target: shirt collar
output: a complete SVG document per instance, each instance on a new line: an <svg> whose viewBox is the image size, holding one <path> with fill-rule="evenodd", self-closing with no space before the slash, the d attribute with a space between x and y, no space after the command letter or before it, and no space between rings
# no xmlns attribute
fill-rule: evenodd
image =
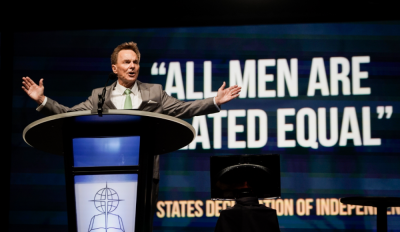
<svg viewBox="0 0 400 232"><path fill-rule="evenodd" d="M115 87L116 94L119 95L124 95L124 93L127 88L119 84L117 80L117 83ZM137 82L136 80L134 84L131 88L131 93L132 91L133 95L137 95L138 93L138 87Z"/></svg>

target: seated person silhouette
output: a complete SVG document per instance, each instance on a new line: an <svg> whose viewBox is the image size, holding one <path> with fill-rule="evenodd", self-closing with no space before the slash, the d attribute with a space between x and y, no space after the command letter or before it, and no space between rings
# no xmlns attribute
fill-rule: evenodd
<svg viewBox="0 0 400 232"><path fill-rule="evenodd" d="M272 179L268 168L261 165L252 164L248 163L244 164L243 163L225 168L218 173L214 187L216 188L225 199L235 199L236 202L234 206L221 211L214 232L280 232L276 210L259 203L258 198L262 198L271 197L267 194L273 192L271 185Z"/></svg>
<svg viewBox="0 0 400 232"><path fill-rule="evenodd" d="M235 205L232 207L220 212L220 216L215 227L215 232L280 232L279 225L277 217L276 210L265 206L266 205L259 204L258 199L247 181L237 186L234 192L235 198Z"/></svg>

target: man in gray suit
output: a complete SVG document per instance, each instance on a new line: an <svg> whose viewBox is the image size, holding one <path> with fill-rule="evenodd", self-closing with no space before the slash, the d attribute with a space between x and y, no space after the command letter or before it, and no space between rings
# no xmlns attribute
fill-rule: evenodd
<svg viewBox="0 0 400 232"><path fill-rule="evenodd" d="M117 75L118 80L106 88L106 94L103 109L136 109L169 115L180 118L188 118L201 115L219 112L221 105L239 96L241 88L236 85L225 89L225 81L218 90L216 97L188 102L180 101L170 96L163 90L161 85L155 84L143 83L137 80L140 67L139 63L141 55L135 42L126 42L116 47L111 56L111 63L112 71ZM23 77L23 84L22 88L28 96L39 104L37 110L46 115L52 115L56 114L76 111L91 110L98 105L98 95L102 93L103 88L94 89L86 101L72 107L68 107L64 106L44 95L44 90L43 79L40 80L38 85L28 77ZM152 201L152 205L155 210L158 192L159 168L159 157L155 155L153 176Z"/></svg>
<svg viewBox="0 0 400 232"><path fill-rule="evenodd" d="M169 115L180 118L189 118L195 116L219 112L221 105L239 96L241 88L236 85L225 89L225 81L214 98L210 98L188 102L180 101L170 96L163 90L161 85L144 83L137 80L140 67L139 63L140 59L140 53L135 42L129 42L117 46L111 56L111 66L114 73L118 76L118 80L106 88L107 90L103 109L136 109ZM39 106L37 110L46 115L50 115L75 111L90 110L97 106L98 100L98 96L102 91L103 88L98 88L93 90L91 95L86 101L72 107L71 108L64 106L44 95L43 79L40 80L38 85L28 77L23 77L23 84L22 88Z"/></svg>

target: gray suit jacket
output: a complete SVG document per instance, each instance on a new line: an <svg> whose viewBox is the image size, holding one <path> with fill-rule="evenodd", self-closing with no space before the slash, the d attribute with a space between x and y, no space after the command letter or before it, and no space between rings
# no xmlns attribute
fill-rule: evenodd
<svg viewBox="0 0 400 232"><path fill-rule="evenodd" d="M142 104L140 105L139 110L165 114L179 118L190 118L196 116L219 112L219 110L214 103L213 98L208 98L203 100L199 100L188 102L181 101L168 95L165 91L162 90L162 86L158 84L150 84L137 81L138 87L141 93L142 99ZM46 115L52 115L62 113L87 110L92 110L93 108L97 108L98 100L98 94L101 94L103 88L98 88L93 90L91 95L86 101L74 106L70 108L60 104L57 102L47 97L47 102L40 112ZM111 92L115 87L117 82L115 82L111 85L106 87L107 92L106 93L103 109L117 109L111 100Z"/></svg>
<svg viewBox="0 0 400 232"><path fill-rule="evenodd" d="M180 118L190 118L195 116L219 112L219 109L215 106L213 98L208 98L203 100L199 100L188 102L181 101L168 95L162 88L162 86L158 84L143 83L137 80L138 87L141 93L142 103L139 108L140 110L164 114ZM93 90L91 95L86 101L74 106L70 108L60 104L48 97L46 103L40 112L46 115L51 115L70 112L88 110L92 110L93 108L97 108L98 100L98 94L102 93L103 88L98 88ZM111 92L115 87L117 82L115 82L111 85L106 87L105 101L102 109L117 109L111 100ZM154 160L154 165L153 178L159 179L159 156L157 155Z"/></svg>

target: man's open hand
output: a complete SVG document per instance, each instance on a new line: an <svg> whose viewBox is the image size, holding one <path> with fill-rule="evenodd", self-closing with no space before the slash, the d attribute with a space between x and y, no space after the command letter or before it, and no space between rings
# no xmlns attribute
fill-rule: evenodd
<svg viewBox="0 0 400 232"><path fill-rule="evenodd" d="M217 95L215 98L215 100L216 104L220 106L221 105L228 102L237 97L238 97L241 90L241 87L237 86L237 85L224 89L226 84L224 81L222 85L218 90Z"/></svg>
<svg viewBox="0 0 400 232"><path fill-rule="evenodd" d="M42 104L45 99L44 92L43 79L40 79L39 84L40 85L38 85L28 77L22 77L23 81L22 84L23 84L22 88L29 97L31 98L40 105L41 104Z"/></svg>

